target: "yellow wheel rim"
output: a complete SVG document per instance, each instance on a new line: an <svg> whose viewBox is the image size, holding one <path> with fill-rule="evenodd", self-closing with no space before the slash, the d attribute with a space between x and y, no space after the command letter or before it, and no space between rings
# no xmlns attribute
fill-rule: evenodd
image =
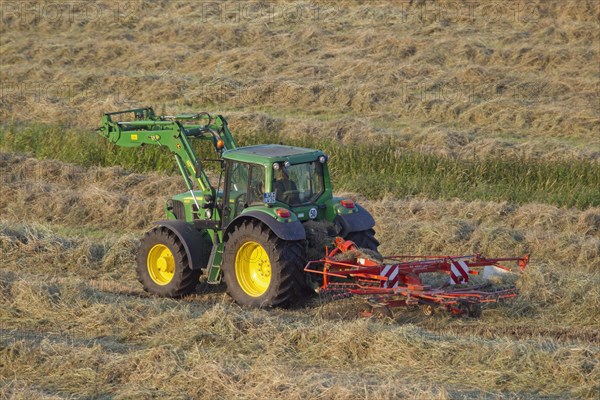
<svg viewBox="0 0 600 400"><path fill-rule="evenodd" d="M270 284L271 278L271 264L266 250L260 244L250 241L243 244L237 252L235 262L235 271L238 283L243 291L251 297L258 297L264 294L267 290Z"/></svg>
<svg viewBox="0 0 600 400"><path fill-rule="evenodd" d="M160 244L156 244L149 251L147 259L147 264L149 275L154 282L159 285L166 285L173 279L175 268L175 261L172 253L166 245Z"/></svg>

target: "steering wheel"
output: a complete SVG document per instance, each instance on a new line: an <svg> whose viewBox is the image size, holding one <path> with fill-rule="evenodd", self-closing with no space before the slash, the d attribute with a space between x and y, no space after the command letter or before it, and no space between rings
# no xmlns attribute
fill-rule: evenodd
<svg viewBox="0 0 600 400"><path fill-rule="evenodd" d="M298 190L288 190L290 191L285 191L283 194L284 199L288 200L287 201L287 203L290 203L295 202L291 200L298 200L299 202L299 197L300 191Z"/></svg>
<svg viewBox="0 0 600 400"><path fill-rule="evenodd" d="M263 186L262 182L260 182L252 187L252 197L256 197L258 199L262 199L263 197Z"/></svg>
<svg viewBox="0 0 600 400"><path fill-rule="evenodd" d="M246 193L242 193L235 198L235 203L234 201L235 207L235 214L236 216L240 214L243 209L244 209L246 204L245 199Z"/></svg>

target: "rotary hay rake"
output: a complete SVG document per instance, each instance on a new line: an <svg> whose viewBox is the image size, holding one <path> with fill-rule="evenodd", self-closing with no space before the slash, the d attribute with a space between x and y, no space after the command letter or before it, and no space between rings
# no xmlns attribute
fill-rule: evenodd
<svg viewBox="0 0 600 400"><path fill-rule="evenodd" d="M482 304L497 302L517 296L517 288L513 285L501 288L494 288L489 278L498 275L523 272L529 261L529 256L502 258L486 258L479 254L463 256L386 256L381 260L374 254L362 252L352 241L337 237L332 250L326 249L326 256L322 259L308 262L304 272L320 275L323 279L318 293L330 294L334 299L355 296L367 297L366 308L360 315L367 317L376 314L382 316L392 316L391 308L406 306L421 306L423 313L430 316L439 308L457 316L480 317ZM449 280L441 286L426 285L420 275L425 273L439 273L449 275ZM469 275L481 275L487 282L477 285L469 285ZM509 268L503 265L507 262L516 263L517 268Z"/></svg>

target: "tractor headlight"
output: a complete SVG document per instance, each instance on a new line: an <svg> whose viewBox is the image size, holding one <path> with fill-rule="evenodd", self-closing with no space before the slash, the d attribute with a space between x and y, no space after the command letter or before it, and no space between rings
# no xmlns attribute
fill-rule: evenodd
<svg viewBox="0 0 600 400"><path fill-rule="evenodd" d="M319 158L319 162L323 164L327 161L327 157L325 156L320 156Z"/></svg>
<svg viewBox="0 0 600 400"><path fill-rule="evenodd" d="M273 169L278 170L280 169L280 167L279 163L275 162L274 164L273 162Z"/></svg>
<svg viewBox="0 0 600 400"><path fill-rule="evenodd" d="M289 168L291 164L290 163L289 161L285 161L284 163L284 167L287 168Z"/></svg>

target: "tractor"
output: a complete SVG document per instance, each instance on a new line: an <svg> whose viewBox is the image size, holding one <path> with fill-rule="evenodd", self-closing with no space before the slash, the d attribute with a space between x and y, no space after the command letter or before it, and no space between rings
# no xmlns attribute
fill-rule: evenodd
<svg viewBox="0 0 600 400"><path fill-rule="evenodd" d="M326 221L336 228L337 235L354 242L358 246L376 251L379 243L375 238L374 221L371 215L353 200L333 197L328 165L329 156L318 150L274 144L238 147L225 118L220 115L212 116L206 112L159 117L151 107L104 113L99 133L117 146L132 147L152 145L164 146L172 153L188 190L172 196L165 204L166 219L156 222L141 240L136 257L138 278L147 292L163 297L179 297L193 292L203 273L208 284L218 284L223 280L231 297L240 305L252 307L287 307L298 303L310 293L311 281L304 271L308 242L304 225L309 221ZM215 151L215 158L199 160L193 151L192 140L207 141ZM208 162L217 163L218 181L216 187L211 184L203 166Z"/></svg>

